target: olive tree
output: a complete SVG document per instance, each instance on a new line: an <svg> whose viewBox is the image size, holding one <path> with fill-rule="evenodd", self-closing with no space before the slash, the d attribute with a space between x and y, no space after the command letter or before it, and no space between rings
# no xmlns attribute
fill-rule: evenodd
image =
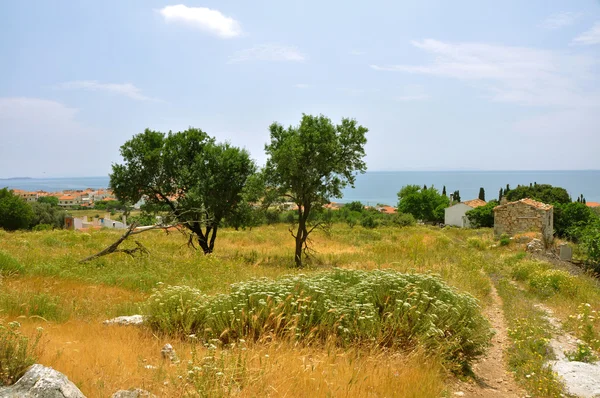
<svg viewBox="0 0 600 398"><path fill-rule="evenodd" d="M200 129L190 128L182 132L166 134L148 129L134 137L121 146L121 154L125 164L114 164L110 176L110 185L118 199L123 202L136 203L143 197L150 206L155 205L168 208L174 222L180 223L197 237L198 244L206 254L213 252L218 229L222 220L232 214L240 202L243 190L249 177L255 173L257 167L246 150L235 147L227 143L218 143Z"/></svg>
<svg viewBox="0 0 600 398"><path fill-rule="evenodd" d="M367 170L364 160L367 128L361 126L353 119L343 118L340 124L334 125L329 118L322 115L316 116L303 114L299 125L286 128L277 122L270 125L270 142L264 147L268 158L265 169L266 181L269 187L296 204L298 217L296 233L292 232L295 242L295 252L294 259L297 267L302 267L302 251L307 248L307 239L318 223L309 228L308 223L311 213L319 210L334 197L338 198L342 197L342 189L348 185L354 186L356 174Z"/></svg>

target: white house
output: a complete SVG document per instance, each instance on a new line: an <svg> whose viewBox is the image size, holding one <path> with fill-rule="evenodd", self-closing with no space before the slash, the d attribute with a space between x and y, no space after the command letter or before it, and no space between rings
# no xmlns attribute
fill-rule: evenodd
<svg viewBox="0 0 600 398"><path fill-rule="evenodd" d="M473 209L477 207L483 206L487 204L485 201L479 199L471 200L459 203L445 209L445 224L454 226L463 227L470 227L469 222L466 216L466 212Z"/></svg>

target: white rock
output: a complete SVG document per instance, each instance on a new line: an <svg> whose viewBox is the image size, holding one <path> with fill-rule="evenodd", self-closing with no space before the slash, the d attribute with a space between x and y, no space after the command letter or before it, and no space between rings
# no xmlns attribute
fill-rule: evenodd
<svg viewBox="0 0 600 398"><path fill-rule="evenodd" d="M121 390L120 390L114 393L111 397L112 398L158 398L154 395L147 391L142 389L136 388L137 389Z"/></svg>
<svg viewBox="0 0 600 398"><path fill-rule="evenodd" d="M142 325L145 319L144 315L132 315L130 316L121 316L108 320L106 320L102 323L105 325L120 325L127 326L131 325L136 326Z"/></svg>
<svg viewBox="0 0 600 398"><path fill-rule="evenodd" d="M11 386L4 388L0 388L0 397L5 398L85 398L82 392L63 374L51 368L38 364L34 364L27 371L16 383Z"/></svg>
<svg viewBox="0 0 600 398"><path fill-rule="evenodd" d="M178 362L178 358L174 349L171 344L165 344L161 350L161 354L164 359L168 359L173 362Z"/></svg>
<svg viewBox="0 0 600 398"><path fill-rule="evenodd" d="M576 396L583 398L591 398L600 397L600 365L597 363L587 363L562 360L550 362L552 369L563 379L567 392Z"/></svg>

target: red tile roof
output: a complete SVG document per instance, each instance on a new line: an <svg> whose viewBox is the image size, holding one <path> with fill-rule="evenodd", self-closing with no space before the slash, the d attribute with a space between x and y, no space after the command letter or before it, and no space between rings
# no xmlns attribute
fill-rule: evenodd
<svg viewBox="0 0 600 398"><path fill-rule="evenodd" d="M586 203L588 207L600 207L600 203L596 202L588 202Z"/></svg>
<svg viewBox="0 0 600 398"><path fill-rule="evenodd" d="M463 203L470 207L474 208L484 206L488 203L487 202L483 200L479 199L472 199L474 200L470 200L462 202Z"/></svg>

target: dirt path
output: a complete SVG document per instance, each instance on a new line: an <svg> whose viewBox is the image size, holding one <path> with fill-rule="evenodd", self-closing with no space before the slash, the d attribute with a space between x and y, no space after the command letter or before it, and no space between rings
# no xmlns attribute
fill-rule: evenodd
<svg viewBox="0 0 600 398"><path fill-rule="evenodd" d="M475 375L475 379L468 382L459 382L455 389L454 396L473 397L489 397L518 398L526 397L527 393L516 384L512 375L507 369L507 365L504 352L509 343L509 339L507 335L507 327L504 318L502 308L502 301L493 285L491 293L492 303L486 310L484 314L489 320L496 333L492 340L492 345L489 349L487 355L473 364L473 370Z"/></svg>

